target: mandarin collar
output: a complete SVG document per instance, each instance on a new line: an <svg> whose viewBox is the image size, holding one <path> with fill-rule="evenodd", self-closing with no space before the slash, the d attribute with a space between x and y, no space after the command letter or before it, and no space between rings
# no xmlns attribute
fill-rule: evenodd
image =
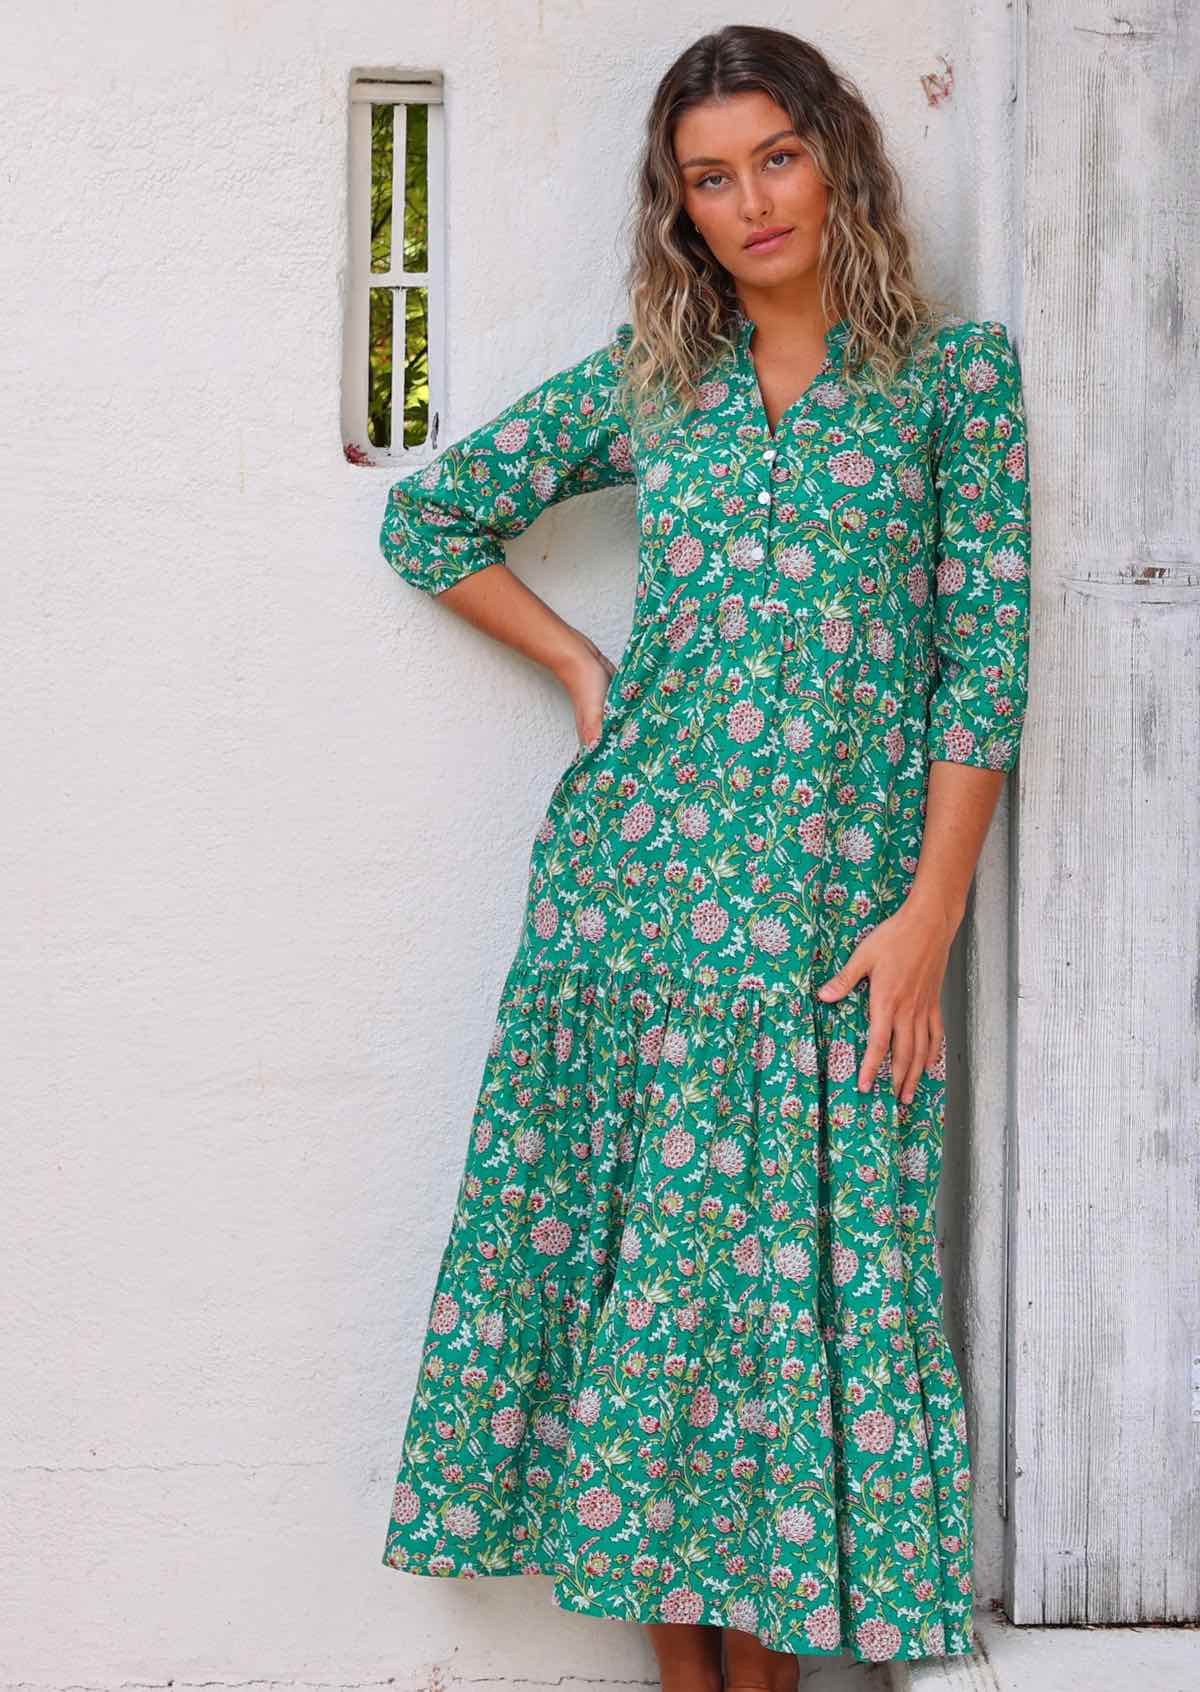
<svg viewBox="0 0 1200 1692"><path fill-rule="evenodd" d="M747 347L756 325L755 321L739 303L735 305L733 322L737 337L737 343L740 350L744 351ZM827 329L824 336L827 347L831 349L838 345L849 332L850 326L848 319L843 317L836 320Z"/></svg>

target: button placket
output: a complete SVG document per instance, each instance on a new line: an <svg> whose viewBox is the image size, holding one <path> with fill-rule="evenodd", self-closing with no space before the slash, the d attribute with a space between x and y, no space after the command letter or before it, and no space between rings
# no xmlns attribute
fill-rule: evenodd
<svg viewBox="0 0 1200 1692"><path fill-rule="evenodd" d="M765 595L770 573L770 561L773 548L773 490L769 484L778 448L764 428L767 443L761 447L760 454L763 464L762 474L767 478L767 485L758 487L753 496L759 509L757 516L751 516L750 524L758 540L758 568L757 599L765 606ZM748 494L753 490L753 483L759 479L754 476Z"/></svg>

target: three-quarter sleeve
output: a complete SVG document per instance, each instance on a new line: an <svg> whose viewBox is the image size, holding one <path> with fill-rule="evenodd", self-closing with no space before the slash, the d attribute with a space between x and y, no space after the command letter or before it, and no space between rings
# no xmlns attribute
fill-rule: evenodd
<svg viewBox="0 0 1200 1692"><path fill-rule="evenodd" d="M1004 324L994 321L970 321L956 325L944 341L933 464L938 513L933 611L933 637L936 665L926 724L927 758L1008 771L1016 762L1026 709L1031 549L1027 437L1019 360Z"/></svg>
<svg viewBox="0 0 1200 1692"><path fill-rule="evenodd" d="M487 565L505 562L504 541L523 532L543 510L572 496L635 480L630 427L613 394L622 359L632 336L632 325L623 322L606 343L521 395L497 415L450 445L423 467L394 482L389 491L379 539L383 555L402 578L422 590L438 594Z"/></svg>

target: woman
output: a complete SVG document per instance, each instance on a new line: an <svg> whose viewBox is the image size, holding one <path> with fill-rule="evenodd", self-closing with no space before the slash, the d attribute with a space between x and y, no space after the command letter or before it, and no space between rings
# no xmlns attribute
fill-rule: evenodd
<svg viewBox="0 0 1200 1692"><path fill-rule="evenodd" d="M769 28L729 27L695 42L664 75L649 114L630 279L630 317L612 337L391 488L380 544L402 577L554 671L572 697L580 743L533 838L525 924L503 991L404 1443L383 1561L424 1576L548 1573L560 1608L647 1624L668 1692L795 1686L800 1657L850 1653L859 1661L968 1653L972 1636L971 1470L960 1381L944 1332L934 1205L940 1173L945 1069L939 987L998 792L1017 755L1025 705L1030 527L1019 363L1003 324L937 316L914 285L896 182L874 121L857 93L812 46ZM503 543L564 497L631 483L641 552L632 635L617 667L503 567Z"/></svg>

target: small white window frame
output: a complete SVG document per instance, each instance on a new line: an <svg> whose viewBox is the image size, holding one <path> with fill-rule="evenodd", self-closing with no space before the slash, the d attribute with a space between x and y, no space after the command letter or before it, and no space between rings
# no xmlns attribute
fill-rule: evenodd
<svg viewBox="0 0 1200 1692"><path fill-rule="evenodd" d="M346 297L341 422L345 457L353 464L415 465L436 455L444 406L445 356L445 173L443 77L437 70L354 71L351 76L349 123L349 259ZM403 268L402 218L405 201L406 164L405 153L406 107L419 104L427 106L428 215L426 272L406 272ZM429 391L428 426L425 441L405 447L404 339L405 323L404 292L413 286L426 289ZM381 449L368 439L370 297L373 289L394 289L390 447ZM372 106L393 105L392 262L387 271L371 270Z"/></svg>

